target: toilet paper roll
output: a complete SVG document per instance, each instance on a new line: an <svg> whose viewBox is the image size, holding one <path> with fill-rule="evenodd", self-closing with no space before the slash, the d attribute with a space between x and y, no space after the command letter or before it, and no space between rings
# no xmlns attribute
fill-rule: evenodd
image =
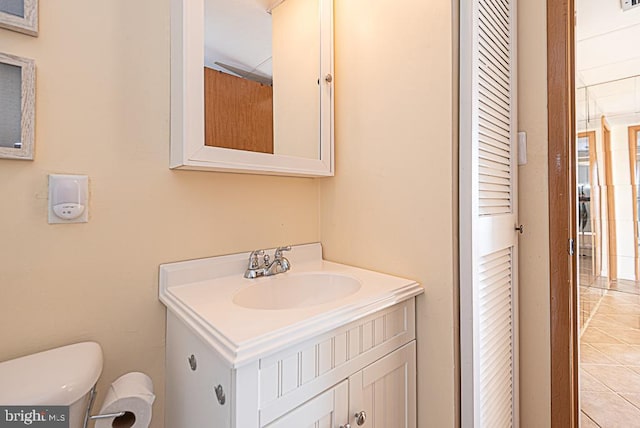
<svg viewBox="0 0 640 428"><path fill-rule="evenodd" d="M152 415L152 405L155 399L152 380L146 374L138 372L131 372L122 376L113 382L108 391L99 414L108 414L122 412L126 412L123 416L112 418L98 419L95 424L95 428L148 428Z"/></svg>

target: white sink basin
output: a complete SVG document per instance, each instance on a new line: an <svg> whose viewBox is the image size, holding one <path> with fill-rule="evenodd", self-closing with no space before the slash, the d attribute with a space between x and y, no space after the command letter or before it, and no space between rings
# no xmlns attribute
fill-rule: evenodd
<svg viewBox="0 0 640 428"><path fill-rule="evenodd" d="M307 307L330 302L350 295L358 291L362 285L359 280L351 276L334 273L315 272L297 274L293 273L282 274L267 278L257 279L257 283L241 290L233 296L233 303L239 306L252 309L290 309Z"/></svg>
<svg viewBox="0 0 640 428"><path fill-rule="evenodd" d="M424 289L414 281L324 260L321 245L317 243L295 246L287 256L292 266L292 271L264 278L249 279L243 278L250 252L165 264L160 266L160 299L170 310L169 317L176 317L197 332L207 344L213 346L223 359L235 368L298 343L304 337L312 337L423 293Z"/></svg>

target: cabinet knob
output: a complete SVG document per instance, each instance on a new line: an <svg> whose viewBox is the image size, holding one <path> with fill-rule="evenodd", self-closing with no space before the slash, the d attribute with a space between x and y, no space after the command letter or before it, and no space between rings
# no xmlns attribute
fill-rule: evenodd
<svg viewBox="0 0 640 428"><path fill-rule="evenodd" d="M364 410L355 414L354 416L356 420L356 422L358 426L362 426L366 421L366 413Z"/></svg>
<svg viewBox="0 0 640 428"><path fill-rule="evenodd" d="M222 386L218 385L214 387L215 394L220 405L224 405L226 401L226 397Z"/></svg>
<svg viewBox="0 0 640 428"><path fill-rule="evenodd" d="M342 425L340 425L340 428L351 428L351 425L347 423L348 424Z"/></svg>

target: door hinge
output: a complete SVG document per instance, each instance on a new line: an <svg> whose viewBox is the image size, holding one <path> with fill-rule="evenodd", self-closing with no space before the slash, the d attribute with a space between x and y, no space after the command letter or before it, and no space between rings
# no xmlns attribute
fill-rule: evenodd
<svg viewBox="0 0 640 428"><path fill-rule="evenodd" d="M568 251L570 256L573 256L575 253L575 242L573 238L572 238L570 239L569 240L569 246Z"/></svg>

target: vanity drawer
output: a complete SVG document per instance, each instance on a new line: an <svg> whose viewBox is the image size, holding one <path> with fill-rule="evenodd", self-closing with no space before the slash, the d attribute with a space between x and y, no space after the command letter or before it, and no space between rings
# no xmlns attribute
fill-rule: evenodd
<svg viewBox="0 0 640 428"><path fill-rule="evenodd" d="M261 358L258 365L260 426L264 426L342 380L394 350L415 339L415 297L381 310L270 356Z"/></svg>

